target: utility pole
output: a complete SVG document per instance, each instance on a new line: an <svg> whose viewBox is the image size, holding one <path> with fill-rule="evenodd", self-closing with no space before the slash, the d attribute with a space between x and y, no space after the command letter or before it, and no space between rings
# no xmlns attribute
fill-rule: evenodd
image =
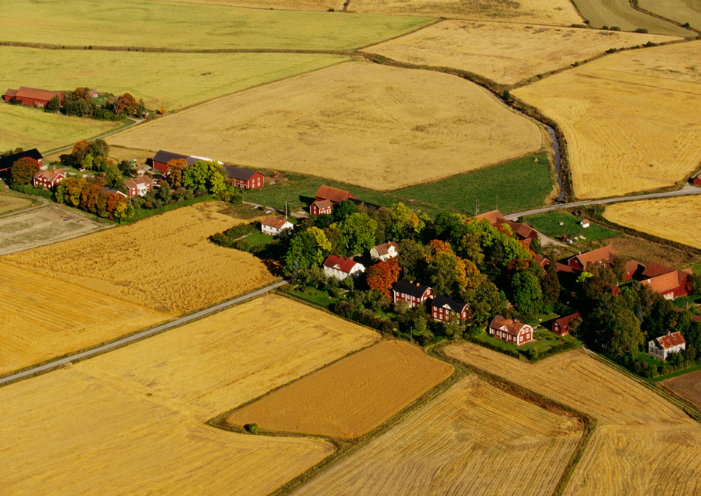
<svg viewBox="0 0 701 496"><path fill-rule="evenodd" d="M498 193L496 196L496 208L497 212L499 210L498 205Z"/></svg>
<svg viewBox="0 0 701 496"><path fill-rule="evenodd" d="M479 215L480 203L478 198L476 201L475 214L476 216Z"/></svg>
<svg viewBox="0 0 701 496"><path fill-rule="evenodd" d="M285 215L285 219L287 222L288 216L288 201L286 201Z"/></svg>

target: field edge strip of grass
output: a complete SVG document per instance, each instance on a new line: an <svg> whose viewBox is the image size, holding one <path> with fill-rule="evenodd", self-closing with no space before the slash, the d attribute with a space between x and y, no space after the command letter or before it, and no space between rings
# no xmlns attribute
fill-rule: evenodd
<svg viewBox="0 0 701 496"><path fill-rule="evenodd" d="M431 351L437 356L441 356L446 361L454 365L459 364L474 373L486 382L510 395L556 414L574 417L581 422L583 429L580 439L553 492L553 496L559 496L563 495L593 436L598 424L598 419L558 401L519 385L502 377L456 359L445 354L444 349L448 345L461 343L458 341L440 343Z"/></svg>

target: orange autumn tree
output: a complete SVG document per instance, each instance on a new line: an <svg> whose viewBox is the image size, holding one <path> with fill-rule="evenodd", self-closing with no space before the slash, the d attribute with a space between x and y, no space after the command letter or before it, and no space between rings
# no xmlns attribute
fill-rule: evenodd
<svg viewBox="0 0 701 496"><path fill-rule="evenodd" d="M436 255L443 252L447 253L454 254L454 253L449 242L435 239L431 240L427 247L426 262L431 262Z"/></svg>
<svg viewBox="0 0 701 496"><path fill-rule="evenodd" d="M183 171L188 167L186 159L174 159L169 161L166 165L166 170L167 174L170 184L173 189L177 189L183 185Z"/></svg>
<svg viewBox="0 0 701 496"><path fill-rule="evenodd" d="M132 95L126 92L124 95L118 97L114 103L114 113L117 114L125 113L130 115L136 113L138 107L138 103Z"/></svg>
<svg viewBox="0 0 701 496"><path fill-rule="evenodd" d="M370 289L379 291L385 295L391 298L391 290L393 286L398 280L401 270L396 258L392 258L384 262L381 262L370 267L368 269L366 273L366 280Z"/></svg>

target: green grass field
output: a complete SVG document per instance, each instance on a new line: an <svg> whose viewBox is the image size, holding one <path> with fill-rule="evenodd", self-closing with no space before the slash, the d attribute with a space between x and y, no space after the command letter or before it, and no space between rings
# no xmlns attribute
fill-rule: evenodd
<svg viewBox="0 0 701 496"><path fill-rule="evenodd" d="M252 246L266 245L273 242L274 238L260 232L254 232L242 238Z"/></svg>
<svg viewBox="0 0 701 496"><path fill-rule="evenodd" d="M155 109L163 105L168 112L255 86L324 67L348 59L342 56L293 54L170 54L131 52L54 50L13 47L0 47L0 58L14 69L0 73L0 88L16 88L25 86L66 91L82 86L117 95L129 92L138 99L142 98L148 108Z"/></svg>
<svg viewBox="0 0 701 496"><path fill-rule="evenodd" d="M441 211L457 212L471 215L475 215L475 201L480 200L481 213L496 208L498 195L498 208L504 213L514 212L545 205L545 199L552 190L553 184L546 155L538 154L510 162L451 177L437 182L406 188L390 192L381 192L316 177L297 174L287 174L288 181L258 190L244 192L244 200L283 209L287 200L291 208L306 208L305 198L311 202L319 186L324 184L349 191L359 199L371 203L388 206L400 201L408 205L413 209L423 211L432 216ZM540 162L533 162L536 157Z"/></svg>
<svg viewBox="0 0 701 496"><path fill-rule="evenodd" d="M246 48L289 49L350 49L362 47L418 29L433 20L420 17L251 9L246 9L223 6L157 2L142 0L107 0L93 1L71 0L48 0L29 2L22 0L4 0L2 6L2 27L0 41L10 41L59 45L141 47L166 47L172 49L223 49Z"/></svg>
<svg viewBox="0 0 701 496"><path fill-rule="evenodd" d="M94 137L118 128L133 121L128 120L123 122L102 121L84 118L68 117L62 115L47 113L40 109L6 103L3 100L0 104L0 150L21 147L25 149L38 148L42 153L64 145L71 145L80 140Z"/></svg>
<svg viewBox="0 0 701 496"><path fill-rule="evenodd" d="M693 32L633 9L628 0L572 0L583 17L590 22L590 27L599 28L606 26L611 27L616 26L625 31L633 31L639 28L646 29L651 33L682 36L694 36Z"/></svg>
<svg viewBox="0 0 701 496"><path fill-rule="evenodd" d="M586 237L586 242L595 241L612 237L619 236L620 233L591 222L589 228L582 228L580 224L581 219L568 213L560 212L549 212L547 213L534 215L523 218L527 223L547 236L557 239L561 239L564 234L571 238L582 235ZM558 225L561 221L564 225Z"/></svg>

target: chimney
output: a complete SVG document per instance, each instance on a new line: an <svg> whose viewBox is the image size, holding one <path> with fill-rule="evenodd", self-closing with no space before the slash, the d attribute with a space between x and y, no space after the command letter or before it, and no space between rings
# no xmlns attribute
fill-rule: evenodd
<svg viewBox="0 0 701 496"><path fill-rule="evenodd" d="M418 283L417 281L416 286L419 287L420 285L419 281Z"/></svg>
<svg viewBox="0 0 701 496"><path fill-rule="evenodd" d="M413 284L413 280L408 281L411 283L409 284Z"/></svg>

